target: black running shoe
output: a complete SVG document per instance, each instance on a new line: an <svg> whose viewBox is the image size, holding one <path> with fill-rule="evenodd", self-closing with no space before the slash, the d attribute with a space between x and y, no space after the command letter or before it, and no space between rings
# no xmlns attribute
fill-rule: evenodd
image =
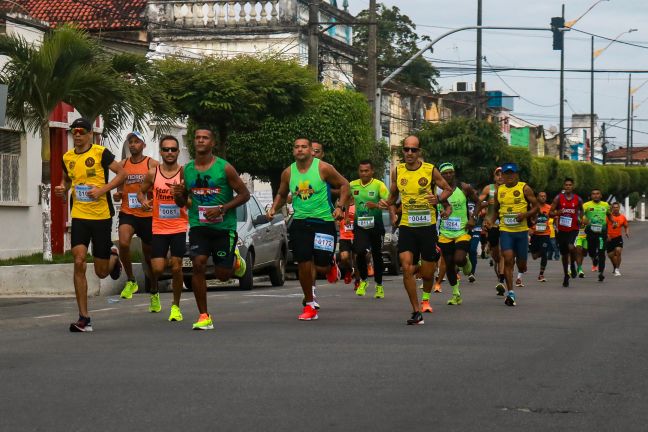
<svg viewBox="0 0 648 432"><path fill-rule="evenodd" d="M571 266L570 271L571 269L571 278L574 278L574 280L577 276L577 272L576 267L574 263L572 263Z"/></svg>
<svg viewBox="0 0 648 432"><path fill-rule="evenodd" d="M569 275L565 275L563 281L562 286L565 287L569 287L569 283L570 277Z"/></svg>
<svg viewBox="0 0 648 432"><path fill-rule="evenodd" d="M79 316L79 320L75 323L71 323L69 328L70 332L92 332L93 330L91 322L91 320L89 317L85 317Z"/></svg>
<svg viewBox="0 0 648 432"><path fill-rule="evenodd" d="M603 273L599 273L598 277L598 281L600 282L604 282L602 281L606 278L605 277Z"/></svg>
<svg viewBox="0 0 648 432"><path fill-rule="evenodd" d="M407 325L420 325L424 324L424 322L423 315L419 312L413 312L411 318L407 320Z"/></svg>
<svg viewBox="0 0 648 432"><path fill-rule="evenodd" d="M117 248L113 246L111 250L111 255L115 255L117 258L117 260L114 267L113 268L110 273L110 277L114 280L120 279L119 278L121 274L122 266L117 249Z"/></svg>

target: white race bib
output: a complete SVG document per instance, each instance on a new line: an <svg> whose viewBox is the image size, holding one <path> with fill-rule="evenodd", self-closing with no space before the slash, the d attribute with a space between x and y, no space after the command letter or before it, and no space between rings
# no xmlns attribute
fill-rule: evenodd
<svg viewBox="0 0 648 432"><path fill-rule="evenodd" d="M457 217L450 217L442 220L444 230L454 231L458 231L462 229L461 224L461 218Z"/></svg>
<svg viewBox="0 0 648 432"><path fill-rule="evenodd" d="M350 232L352 232L354 230L354 226L353 223L348 223L350 224L344 224L344 227L345 231Z"/></svg>
<svg viewBox="0 0 648 432"><path fill-rule="evenodd" d="M207 210L212 209L217 207L219 206L199 206L198 209L199 221L203 223L219 223L223 221L223 217L221 216L217 218L213 219L208 219L205 214Z"/></svg>
<svg viewBox="0 0 648 432"><path fill-rule="evenodd" d="M504 215L503 220L504 225L507 226L515 226L520 224L521 223L517 221L517 215L515 214L507 214L509 215Z"/></svg>
<svg viewBox="0 0 648 432"><path fill-rule="evenodd" d="M542 232L546 231L547 227L547 223L546 222L536 223L536 231Z"/></svg>
<svg viewBox="0 0 648 432"><path fill-rule="evenodd" d="M88 195L88 190L89 192L92 188L92 187L88 185L76 185L75 188L75 196L77 201L82 202L89 202L96 201Z"/></svg>
<svg viewBox="0 0 648 432"><path fill-rule="evenodd" d="M431 214L430 210L408 210L408 226L427 226L431 225Z"/></svg>
<svg viewBox="0 0 648 432"><path fill-rule="evenodd" d="M142 206L137 197L137 193L128 193L128 204L129 208L133 209L137 208L141 208Z"/></svg>
<svg viewBox="0 0 648 432"><path fill-rule="evenodd" d="M180 217L180 209L177 205L173 204L159 204L159 213L158 215L160 219L172 219Z"/></svg>
<svg viewBox="0 0 648 432"><path fill-rule="evenodd" d="M374 217L372 216L366 216L362 217L358 217L357 220L357 225L362 228L365 229L370 229L374 227Z"/></svg>
<svg viewBox="0 0 648 432"><path fill-rule="evenodd" d="M334 252L335 241L332 235L320 233L316 233L314 240L314 249L323 251L328 252Z"/></svg>
<svg viewBox="0 0 648 432"><path fill-rule="evenodd" d="M572 226L572 217L568 216L560 216L559 221L559 225L568 228Z"/></svg>
<svg viewBox="0 0 648 432"><path fill-rule="evenodd" d="M590 227L591 231L595 233L600 233L603 231L603 227L602 224L591 224Z"/></svg>

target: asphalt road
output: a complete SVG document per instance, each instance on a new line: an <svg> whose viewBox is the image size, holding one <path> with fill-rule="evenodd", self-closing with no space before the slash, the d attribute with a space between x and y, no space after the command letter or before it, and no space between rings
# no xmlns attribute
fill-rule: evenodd
<svg viewBox="0 0 648 432"><path fill-rule="evenodd" d="M356 297L349 285L320 285L319 298L322 308L318 322L298 322L302 295L294 280L281 289L263 286L251 292L210 291L209 304L216 323L214 332L190 331L197 310L190 292L183 296L184 323L167 323L170 294L163 294L163 313L147 313L148 296L137 294L133 300L110 304L105 297L91 299L94 333L73 335L66 328L77 317L74 299L0 299L0 431L123 431L128 430L247 431L385 431L416 430L467 431L648 431L648 318L645 257L648 250L648 225L633 224L626 246L622 277L608 276L604 283L596 282L593 272L562 289L559 262L550 261L545 285L534 282L538 266L532 262L524 288L517 289L518 307L508 308L494 292L495 279L487 261L480 260L475 284L463 284L464 304L459 307L445 306L450 290L433 296L434 313L426 316L425 326L405 326L410 310L400 279L387 278L385 300Z"/></svg>

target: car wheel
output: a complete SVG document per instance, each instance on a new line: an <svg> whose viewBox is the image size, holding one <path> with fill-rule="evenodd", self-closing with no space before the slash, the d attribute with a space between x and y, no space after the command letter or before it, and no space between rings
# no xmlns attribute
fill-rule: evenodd
<svg viewBox="0 0 648 432"><path fill-rule="evenodd" d="M253 253L249 250L245 258L246 264L246 271L244 275L239 280L239 286L241 290L252 290L253 286L253 277L254 257Z"/></svg>
<svg viewBox="0 0 648 432"><path fill-rule="evenodd" d="M286 271L286 260L285 253L282 252L278 261L275 266L271 270L269 274L270 279L272 286L283 286L285 281Z"/></svg>
<svg viewBox="0 0 648 432"><path fill-rule="evenodd" d="M188 275L183 277L183 280L185 288L189 291L191 291L193 290L192 285L192 276L190 275Z"/></svg>

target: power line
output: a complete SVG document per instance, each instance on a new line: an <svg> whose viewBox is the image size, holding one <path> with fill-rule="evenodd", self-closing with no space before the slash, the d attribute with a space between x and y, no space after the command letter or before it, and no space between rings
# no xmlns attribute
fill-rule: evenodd
<svg viewBox="0 0 648 432"><path fill-rule="evenodd" d="M571 30L581 33L596 37L602 39L610 41L615 43L627 45L635 47L644 49L648 49L648 45L641 45L634 43L617 39L610 38L600 35L593 33L588 32L578 29L572 27Z"/></svg>
<svg viewBox="0 0 648 432"><path fill-rule="evenodd" d="M539 104L534 102L529 99L522 96L514 89L496 72L495 73L495 74L504 85L509 88L509 89L523 100L533 105L544 108L551 108L559 105L560 104L545 105ZM484 60L492 69L492 66L484 56Z"/></svg>

